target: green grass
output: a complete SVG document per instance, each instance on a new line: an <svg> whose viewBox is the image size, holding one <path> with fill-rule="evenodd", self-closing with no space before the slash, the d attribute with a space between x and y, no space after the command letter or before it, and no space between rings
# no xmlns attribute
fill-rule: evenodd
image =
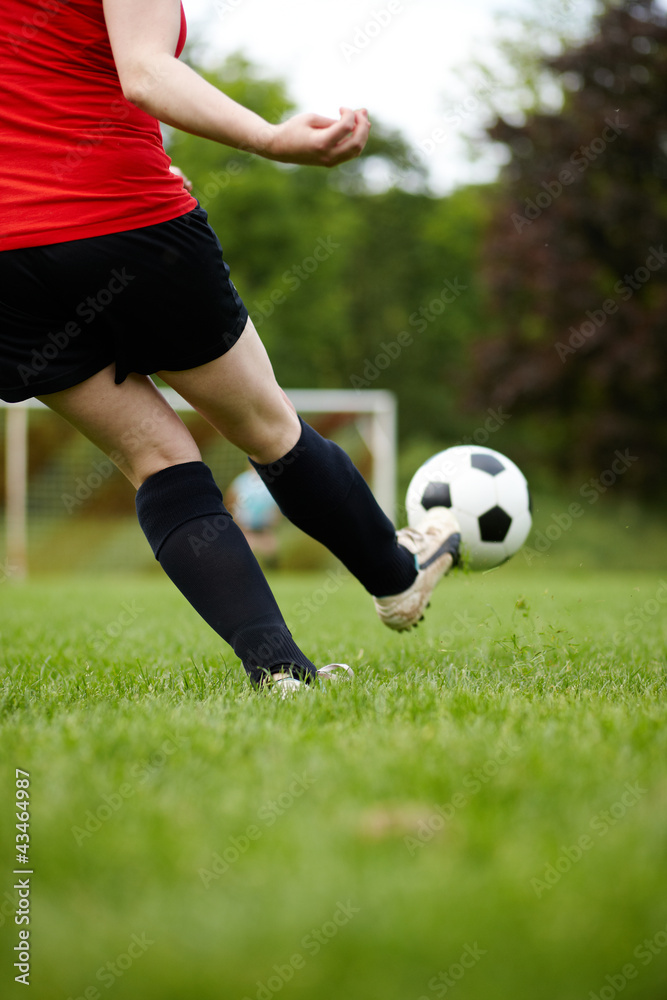
<svg viewBox="0 0 667 1000"><path fill-rule="evenodd" d="M313 998L407 1000L453 996L461 1000L586 1000L593 996L663 1000L667 978L667 718L665 696L667 574L553 570L546 555L529 566L523 560L485 576L455 576L441 584L423 627L406 637L382 629L358 584L325 574L275 578L276 591L297 638L318 663L344 659L357 671L355 683L282 701L250 690L235 660L169 585L159 578L43 579L25 586L2 585L0 829L0 995L55 1000L86 996L138 1000ZM31 775L31 994L13 982L14 910L14 777L17 766Z"/></svg>

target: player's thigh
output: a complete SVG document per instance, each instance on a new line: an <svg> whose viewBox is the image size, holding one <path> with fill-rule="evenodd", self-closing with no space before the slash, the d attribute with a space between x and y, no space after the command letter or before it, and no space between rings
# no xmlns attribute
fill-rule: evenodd
<svg viewBox="0 0 667 1000"><path fill-rule="evenodd" d="M270 462L282 457L299 439L301 429L294 407L277 382L266 350L253 324L249 320L241 336L225 354L208 363L186 371L159 371L159 375L196 409L225 437L259 462Z"/></svg>
<svg viewBox="0 0 667 1000"><path fill-rule="evenodd" d="M115 366L111 365L86 380L68 389L38 397L44 403L78 429L113 461L137 488L150 475L169 466L202 459L197 446L187 428L147 376L132 374L120 385L114 383Z"/></svg>

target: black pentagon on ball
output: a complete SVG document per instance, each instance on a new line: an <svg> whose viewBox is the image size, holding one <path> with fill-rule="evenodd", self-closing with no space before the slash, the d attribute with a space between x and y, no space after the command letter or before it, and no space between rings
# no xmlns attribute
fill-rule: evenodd
<svg viewBox="0 0 667 1000"><path fill-rule="evenodd" d="M434 507L444 507L451 508L452 504L451 497L450 484L433 482L427 486L422 498L422 505L425 510L429 510Z"/></svg>
<svg viewBox="0 0 667 1000"><path fill-rule="evenodd" d="M480 535L482 541L499 543L504 541L510 529L512 521L511 517L499 506L496 506L491 509L479 517Z"/></svg>
<svg viewBox="0 0 667 1000"><path fill-rule="evenodd" d="M495 456L484 453L476 453L471 456L471 466L489 474L495 476L504 471L505 467Z"/></svg>

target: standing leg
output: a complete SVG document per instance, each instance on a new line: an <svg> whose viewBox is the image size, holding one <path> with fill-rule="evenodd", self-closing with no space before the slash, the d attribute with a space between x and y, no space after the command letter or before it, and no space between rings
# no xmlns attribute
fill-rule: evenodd
<svg viewBox="0 0 667 1000"><path fill-rule="evenodd" d="M137 509L140 522L154 552L168 575L199 613L233 648L254 683L269 673L286 669L305 680L315 676L315 667L294 642L260 568L243 535L223 505L221 495L187 428L147 377L131 374L122 385L115 385L113 365L71 389L42 396L41 400L102 449L118 466L137 489Z"/></svg>

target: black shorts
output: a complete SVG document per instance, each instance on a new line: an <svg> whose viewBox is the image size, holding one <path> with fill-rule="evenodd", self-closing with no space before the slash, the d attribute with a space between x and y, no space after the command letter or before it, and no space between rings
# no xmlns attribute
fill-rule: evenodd
<svg viewBox="0 0 667 1000"><path fill-rule="evenodd" d="M115 362L115 381L120 384L131 371L149 375L161 370L186 370L216 359L237 343L249 316L230 278L220 243L199 206L187 214L167 222L125 232L37 247L0 252L0 397L10 403L72 387Z"/></svg>

